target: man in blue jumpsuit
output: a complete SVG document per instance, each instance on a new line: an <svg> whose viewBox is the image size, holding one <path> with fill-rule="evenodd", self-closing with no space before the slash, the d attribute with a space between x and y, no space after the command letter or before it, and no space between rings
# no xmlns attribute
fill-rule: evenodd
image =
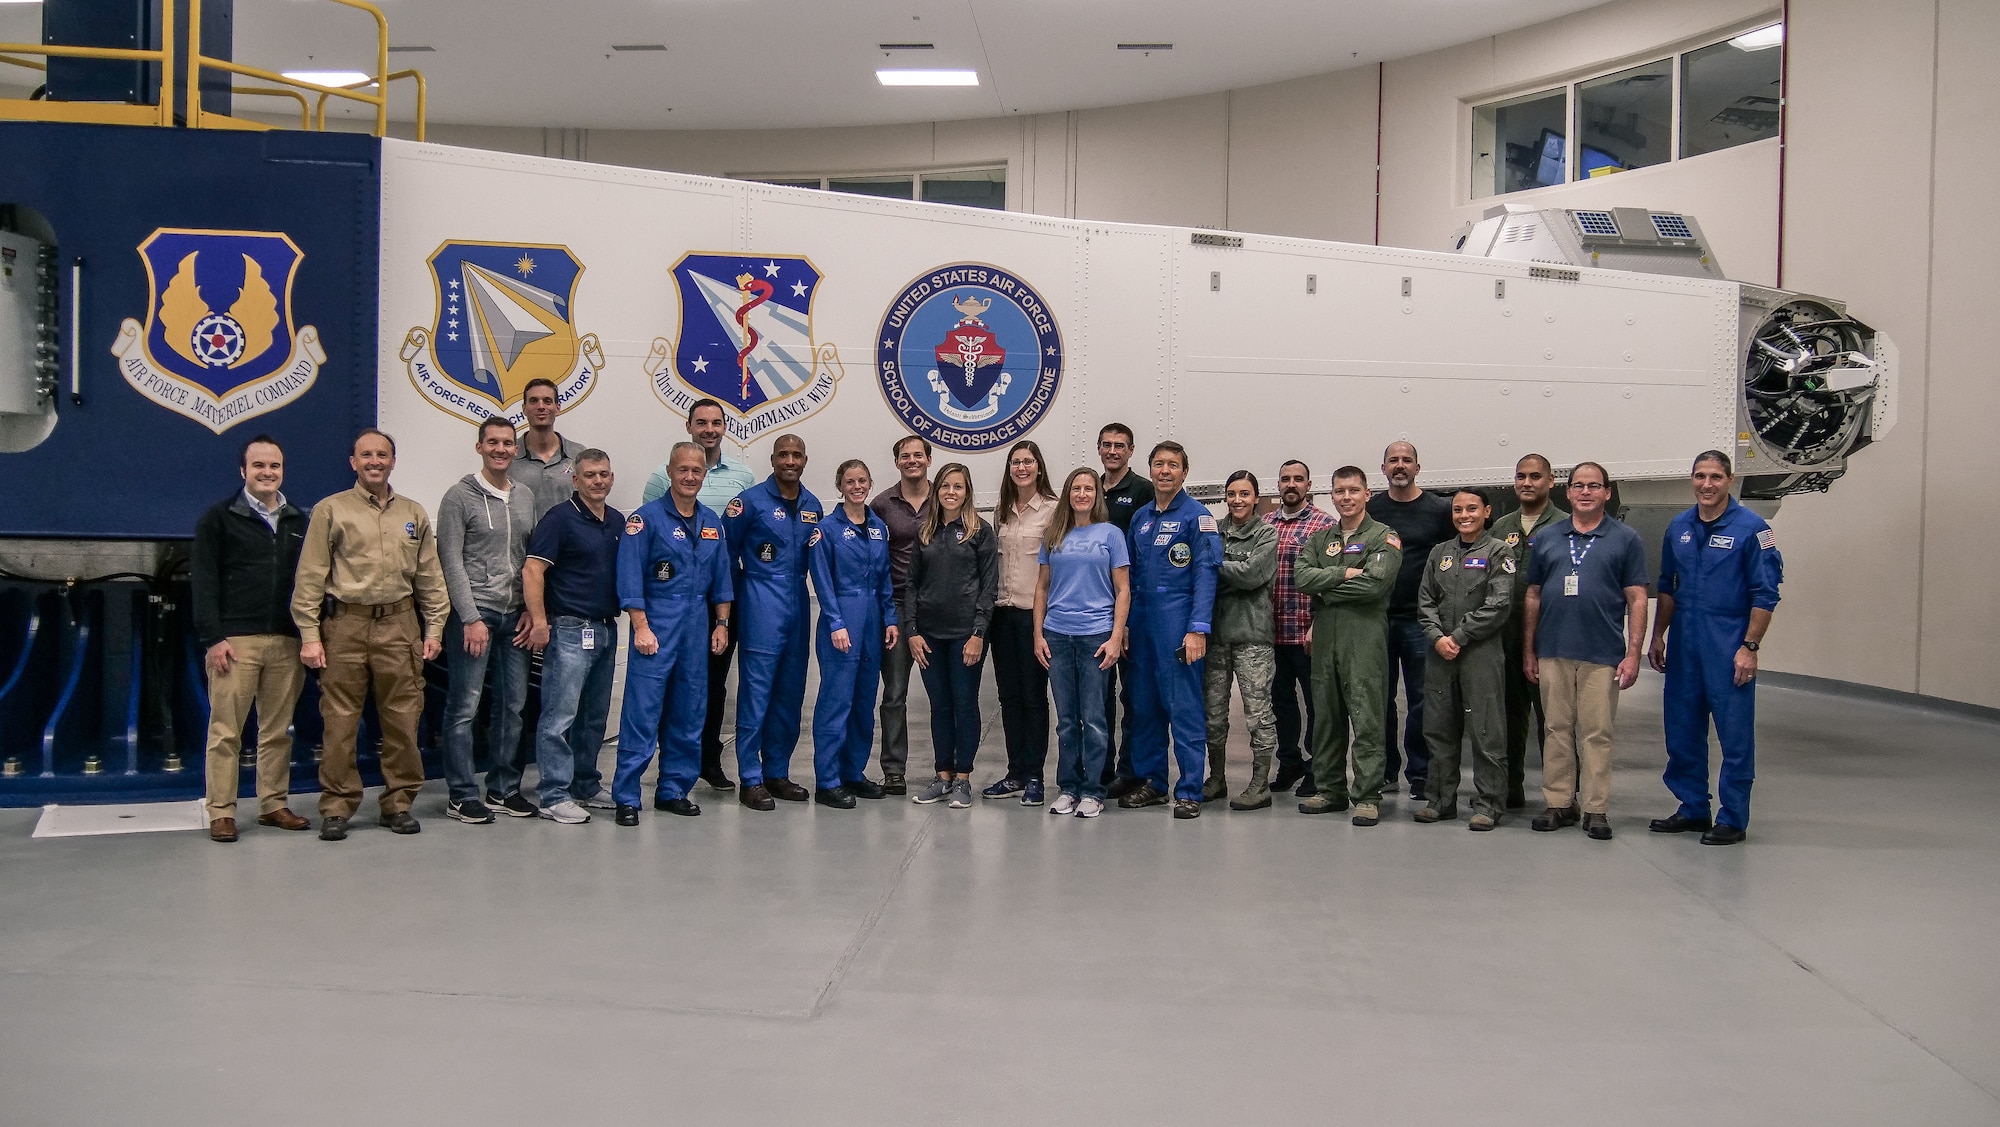
<svg viewBox="0 0 2000 1127"><path fill-rule="evenodd" d="M1702 844L1729 845L1744 841L1749 818L1749 801L1754 775L1754 706L1758 651L1779 599L1783 563L1770 525L1729 496L1733 473L1729 456L1713 449L1698 456L1691 474L1697 505L1674 518L1665 533L1650 656L1652 666L1666 675L1663 708L1668 763L1663 779L1680 804L1672 816L1650 822L1652 832L1677 833L1700 830ZM1712 717L1722 752L1717 788L1720 809L1711 820L1707 732Z"/></svg>
<svg viewBox="0 0 2000 1127"><path fill-rule="evenodd" d="M898 630L886 523L865 505L835 504L811 538L811 574L820 609L816 643L821 678L813 727L817 803L843 809L855 807L857 798L880 799L884 788L866 777L865 769L874 741L874 709L884 649L896 645ZM855 471L856 482L867 481L865 465ZM862 519L857 524L848 511L858 506Z"/></svg>
<svg viewBox="0 0 2000 1127"><path fill-rule="evenodd" d="M739 802L755 810L775 810L775 799L803 802L809 798L807 790L789 779L790 760L799 736L811 630L807 592L808 542L821 525L822 503L800 483L808 459L802 438L790 433L777 437L771 457L772 475L746 490L726 506L723 521L734 571L739 647L736 729L736 748L740 775Z"/></svg>
<svg viewBox="0 0 2000 1127"><path fill-rule="evenodd" d="M641 778L658 746L661 751L654 808L683 816L699 816L700 808L686 796L699 771L709 657L726 646L733 593L726 547L716 513L696 500L706 468L704 452L695 443L676 443L666 466L672 483L668 494L644 504L627 519L617 558L618 604L630 615L631 635L613 788L617 825L632 826L638 823Z"/></svg>
<svg viewBox="0 0 2000 1127"><path fill-rule="evenodd" d="M1187 454L1177 442L1160 442L1153 450L1149 459L1156 500L1133 515L1128 534L1131 562L1131 605L1129 628L1133 682L1132 763L1141 784L1118 799L1121 808L1136 808L1166 803L1168 731L1180 774L1173 789L1175 819L1199 817L1207 755L1203 660L1224 547L1213 515L1181 488L1189 469Z"/></svg>

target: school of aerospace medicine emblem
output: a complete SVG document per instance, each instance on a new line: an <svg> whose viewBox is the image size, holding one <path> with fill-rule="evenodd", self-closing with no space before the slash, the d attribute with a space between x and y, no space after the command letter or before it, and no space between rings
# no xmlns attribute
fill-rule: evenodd
<svg viewBox="0 0 2000 1127"><path fill-rule="evenodd" d="M644 366L661 401L681 418L698 399L712 398L724 405L727 434L737 445L748 445L766 430L797 423L831 402L844 371L835 344L812 339L812 307L823 275L804 256L693 252L679 259L671 270L679 295L679 339L655 338Z"/></svg>
<svg viewBox="0 0 2000 1127"><path fill-rule="evenodd" d="M247 419L278 409L309 390L326 358L315 326L296 326L291 306L294 280L304 255L284 233L160 228L137 247L149 277L149 303L145 323L125 318L111 350L130 386L151 401L199 422L218 434Z"/></svg>
<svg viewBox="0 0 2000 1127"><path fill-rule="evenodd" d="M558 412L569 410L590 393L606 362L596 334L578 334L572 302L584 268L566 246L451 241L441 244L429 259L437 301L433 325L410 329L399 351L414 385L436 407L475 424L496 413L525 426L522 401L527 383L546 378L556 384Z"/></svg>
<svg viewBox="0 0 2000 1127"><path fill-rule="evenodd" d="M1063 351L1059 327L1045 300L1029 283L1005 270L981 263L959 263L940 267L910 282L892 302L882 321L877 358L879 383L890 408L916 433L947 449L976 453L1004 446L1025 435L1045 416L1061 384Z"/></svg>

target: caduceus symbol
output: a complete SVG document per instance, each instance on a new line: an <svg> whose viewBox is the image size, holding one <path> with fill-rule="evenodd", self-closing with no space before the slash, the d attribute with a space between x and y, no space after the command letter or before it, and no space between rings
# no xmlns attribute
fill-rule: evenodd
<svg viewBox="0 0 2000 1127"><path fill-rule="evenodd" d="M971 334L955 334L966 382L968 388L972 386L984 345L983 337Z"/></svg>
<svg viewBox="0 0 2000 1127"><path fill-rule="evenodd" d="M738 290L745 300L734 315L734 320L744 331L744 344L737 356L742 380L740 394L742 400L747 403L750 397L751 376L747 360L761 339L760 334L749 324L747 319L751 311L768 300L774 293L774 287L768 282L746 273L737 277Z"/></svg>

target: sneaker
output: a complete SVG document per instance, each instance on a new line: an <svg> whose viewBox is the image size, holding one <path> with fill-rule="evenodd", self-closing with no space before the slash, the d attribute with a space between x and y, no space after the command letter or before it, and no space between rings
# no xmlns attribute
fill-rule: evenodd
<svg viewBox="0 0 2000 1127"><path fill-rule="evenodd" d="M956 809L970 808L973 804L971 786L968 778L960 776L953 785L951 796L947 806Z"/></svg>
<svg viewBox="0 0 2000 1127"><path fill-rule="evenodd" d="M617 805L607 792L601 791L592 796L576 798L575 802L586 809L593 810L615 810Z"/></svg>
<svg viewBox="0 0 2000 1127"><path fill-rule="evenodd" d="M591 816L579 803L572 799L565 799L538 811L540 817L562 824L582 824L591 821Z"/></svg>
<svg viewBox="0 0 2000 1127"><path fill-rule="evenodd" d="M1427 806L1413 813L1413 820L1420 823L1434 823L1442 821L1456 820L1456 811L1448 813L1433 806Z"/></svg>
<svg viewBox="0 0 2000 1127"><path fill-rule="evenodd" d="M349 818L341 816L328 816L323 819L321 830L318 835L320 840L327 841L343 841L347 836L349 825Z"/></svg>
<svg viewBox="0 0 2000 1127"><path fill-rule="evenodd" d="M912 797L913 802L920 804L932 804L948 798L952 793L954 788L952 782L941 777L934 777L922 790Z"/></svg>
<svg viewBox="0 0 2000 1127"><path fill-rule="evenodd" d="M907 791L906 777L902 774L896 773L885 773L882 788L885 794L894 795L904 795Z"/></svg>
<svg viewBox="0 0 2000 1127"><path fill-rule="evenodd" d="M1043 781L1035 779L1027 782L1021 793L1020 801L1023 806L1034 807L1043 805L1045 792Z"/></svg>
<svg viewBox="0 0 2000 1127"><path fill-rule="evenodd" d="M488 824L495 821L495 816L492 810L477 800L468 799L460 802L448 802L445 811L448 817L469 824Z"/></svg>
<svg viewBox="0 0 2000 1127"><path fill-rule="evenodd" d="M1049 808L1049 812L1053 815L1070 815L1076 812L1079 804L1078 797L1067 792L1059 793L1057 798Z"/></svg>
<svg viewBox="0 0 2000 1127"><path fill-rule="evenodd" d="M1473 815L1469 822L1468 829L1475 832L1493 831L1497 824L1497 818L1493 815L1482 813Z"/></svg>
<svg viewBox="0 0 2000 1127"><path fill-rule="evenodd" d="M1352 825L1359 827L1368 827L1377 825L1379 821L1379 809L1376 803L1355 803L1351 820Z"/></svg>
<svg viewBox="0 0 2000 1127"><path fill-rule="evenodd" d="M1121 809L1135 809L1166 804L1169 800L1167 796L1147 782L1141 782L1139 786L1123 795L1118 801Z"/></svg>
<svg viewBox="0 0 2000 1127"><path fill-rule="evenodd" d="M501 799L489 794L486 798L487 804L500 812L512 817L521 818L535 817L539 812L538 808L517 790Z"/></svg>
<svg viewBox="0 0 2000 1127"><path fill-rule="evenodd" d="M1303 814L1323 814L1345 811L1349 806L1345 799L1315 792L1297 804L1298 811Z"/></svg>
<svg viewBox="0 0 2000 1127"><path fill-rule="evenodd" d="M1004 778L985 788L981 793L985 799L999 799L1012 797L1022 794L1027 788L1027 782L1010 778Z"/></svg>
<svg viewBox="0 0 2000 1127"><path fill-rule="evenodd" d="M1087 796L1078 801L1075 812L1077 817L1084 818L1096 818L1102 813L1104 806L1103 800Z"/></svg>
<svg viewBox="0 0 2000 1127"><path fill-rule="evenodd" d="M1194 819L1200 817L1201 811L1201 804L1199 800L1176 799L1173 803L1172 817L1179 820Z"/></svg>

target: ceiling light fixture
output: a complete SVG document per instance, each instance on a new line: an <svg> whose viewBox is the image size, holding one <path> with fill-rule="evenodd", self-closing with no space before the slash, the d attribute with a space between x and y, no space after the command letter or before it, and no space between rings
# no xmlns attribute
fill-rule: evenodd
<svg viewBox="0 0 2000 1127"><path fill-rule="evenodd" d="M291 80L338 88L373 81L373 76L363 72L347 70L295 70L281 72L283 77Z"/></svg>
<svg viewBox="0 0 2000 1127"><path fill-rule="evenodd" d="M886 52L893 51L916 50L934 50L935 44L927 42L895 42L893 43L878 43L878 49Z"/></svg>
<svg viewBox="0 0 2000 1127"><path fill-rule="evenodd" d="M1144 52L1161 51L1171 51L1175 44L1168 42L1161 42L1157 43L1118 43L1115 48L1122 51L1140 51Z"/></svg>
<svg viewBox="0 0 2000 1127"><path fill-rule="evenodd" d="M1747 52L1763 50L1782 45L1784 38L1784 24L1774 24L1745 33L1729 40L1730 45Z"/></svg>
<svg viewBox="0 0 2000 1127"><path fill-rule="evenodd" d="M389 53L435 53L435 48L428 45L393 45L387 48Z"/></svg>
<svg viewBox="0 0 2000 1127"><path fill-rule="evenodd" d="M663 44L613 44L610 49L617 52L664 52L668 50L667 46Z"/></svg>
<svg viewBox="0 0 2000 1127"><path fill-rule="evenodd" d="M975 70L928 69L878 69L875 73L880 85L890 87L971 87L980 84Z"/></svg>

